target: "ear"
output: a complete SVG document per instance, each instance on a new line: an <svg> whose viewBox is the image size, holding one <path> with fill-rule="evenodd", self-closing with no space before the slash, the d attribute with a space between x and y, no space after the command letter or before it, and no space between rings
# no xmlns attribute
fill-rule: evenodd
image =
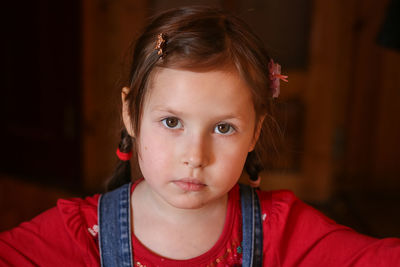
<svg viewBox="0 0 400 267"><path fill-rule="evenodd" d="M130 109L129 104L127 100L127 96L130 91L130 88L126 87L123 87L121 92L122 104L122 116L124 125L127 131L130 136L135 137L134 131L132 126L132 122L130 112L129 113Z"/></svg>
<svg viewBox="0 0 400 267"><path fill-rule="evenodd" d="M252 142L251 143L249 148L249 152L252 152L250 151L254 150L255 146L256 145L260 135L262 127L265 117L265 115L264 115L259 118L259 119L256 123L256 125Z"/></svg>

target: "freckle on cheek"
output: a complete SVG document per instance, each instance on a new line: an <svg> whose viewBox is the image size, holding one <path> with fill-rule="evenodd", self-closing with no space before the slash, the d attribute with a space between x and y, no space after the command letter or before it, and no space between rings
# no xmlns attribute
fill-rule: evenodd
<svg viewBox="0 0 400 267"><path fill-rule="evenodd" d="M145 146L144 149L147 150L147 146Z"/></svg>

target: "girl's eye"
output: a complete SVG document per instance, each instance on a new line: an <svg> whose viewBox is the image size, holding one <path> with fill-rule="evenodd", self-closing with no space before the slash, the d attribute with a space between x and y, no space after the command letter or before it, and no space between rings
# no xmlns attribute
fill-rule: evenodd
<svg viewBox="0 0 400 267"><path fill-rule="evenodd" d="M231 134L234 132L234 129L230 124L226 123L221 123L216 126L215 131L220 134L226 135Z"/></svg>
<svg viewBox="0 0 400 267"><path fill-rule="evenodd" d="M173 128L171 129L181 128L181 123L178 118L173 117L170 117L163 119L162 122L167 128Z"/></svg>

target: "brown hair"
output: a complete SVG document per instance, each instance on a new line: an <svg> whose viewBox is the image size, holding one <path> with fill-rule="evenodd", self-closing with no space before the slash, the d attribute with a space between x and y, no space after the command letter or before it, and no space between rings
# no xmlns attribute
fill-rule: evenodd
<svg viewBox="0 0 400 267"><path fill-rule="evenodd" d="M198 71L206 71L212 69L222 68L233 65L252 90L253 100L257 118L266 115L259 139L254 151L249 153L245 167L251 178L256 179L259 172L262 168L261 159L266 146L264 137L269 135L272 129L268 119L272 108L272 92L269 86L269 76L268 63L270 59L261 41L243 21L236 17L221 10L209 7L183 7L169 10L154 16L135 43L131 67L129 76L130 90L126 97L131 111L130 115L133 129L137 136L140 132L140 119L148 82L154 67L162 67L186 69L192 69ZM129 162L118 162L117 169L107 186L107 190L111 190L131 180ZM120 150L124 152L130 151L134 143L124 128L121 135ZM155 49L160 33L166 41L162 48L162 53Z"/></svg>

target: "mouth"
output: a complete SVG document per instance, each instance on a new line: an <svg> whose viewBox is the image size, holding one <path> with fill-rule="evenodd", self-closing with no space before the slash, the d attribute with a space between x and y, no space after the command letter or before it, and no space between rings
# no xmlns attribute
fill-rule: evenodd
<svg viewBox="0 0 400 267"><path fill-rule="evenodd" d="M201 181L197 179L187 178L182 178L184 179L174 180L173 182L174 184L184 191L194 191L192 192L200 191L206 187L206 184L202 183Z"/></svg>

